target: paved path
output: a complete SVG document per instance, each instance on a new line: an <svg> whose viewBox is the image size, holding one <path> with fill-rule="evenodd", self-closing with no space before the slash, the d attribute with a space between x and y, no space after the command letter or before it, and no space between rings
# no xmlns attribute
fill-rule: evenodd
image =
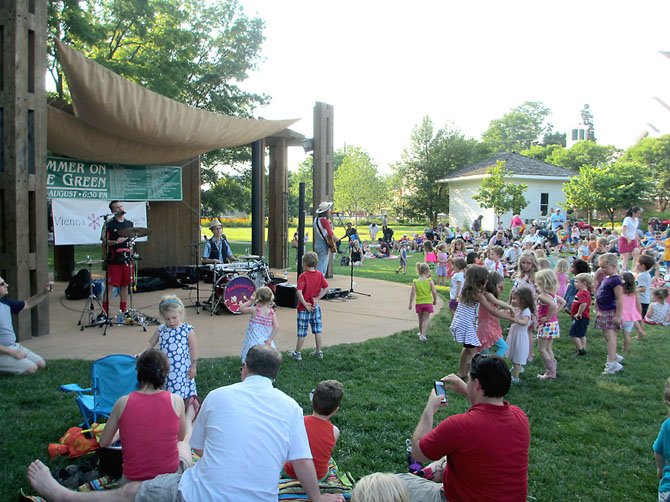
<svg viewBox="0 0 670 502"><path fill-rule="evenodd" d="M418 325L416 314L407 308L410 290L408 285L357 277L353 289L370 294L371 298L356 294L352 299L321 301L324 319L324 346L359 342L372 338L387 336L405 330L416 329ZM107 336L102 336L103 328L93 327L81 331L77 323L86 300L74 301L67 300L64 295L65 283L57 283L50 297L50 334L21 342L48 360L67 358L93 360L111 353L124 353L133 354L139 351L156 329L151 325L145 333L140 326L114 326L107 328ZM197 316L194 308L186 308L187 321L194 326L201 358L239 355L249 316L225 314L211 316L209 311L201 311ZM158 317L158 303L162 295L172 293L180 297L186 306L195 304L196 290L175 289L135 294L134 307L150 316ZM277 347L283 351L294 347L296 316L294 308L276 307L280 329L277 338ZM348 276L336 276L328 281L331 286L349 290L350 281ZM211 289L211 284L200 283L201 302L208 298ZM304 348L309 351L314 347L314 337L309 334ZM119 303L116 297L112 302L112 309ZM438 298L437 312L442 306L442 301ZM295 284L295 275L289 280Z"/></svg>

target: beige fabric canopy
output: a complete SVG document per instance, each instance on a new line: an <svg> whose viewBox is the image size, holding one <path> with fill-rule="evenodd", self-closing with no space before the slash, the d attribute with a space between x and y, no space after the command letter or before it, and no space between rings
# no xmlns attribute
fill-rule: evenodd
<svg viewBox="0 0 670 502"><path fill-rule="evenodd" d="M73 101L75 115L48 106L48 149L55 153L86 160L115 163L134 164L162 163L186 159L215 149L245 145L275 134L293 124L298 119L282 120L262 120L237 118L193 108L153 92L118 75L63 44L57 41L59 58L67 78Z"/></svg>

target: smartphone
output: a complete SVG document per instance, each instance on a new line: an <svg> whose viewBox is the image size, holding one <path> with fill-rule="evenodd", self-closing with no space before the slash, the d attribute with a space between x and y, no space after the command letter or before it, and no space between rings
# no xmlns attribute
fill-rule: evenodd
<svg viewBox="0 0 670 502"><path fill-rule="evenodd" d="M435 391L437 395L442 397L442 403L447 403L448 399L445 387L444 382L440 381L435 381L434 383Z"/></svg>

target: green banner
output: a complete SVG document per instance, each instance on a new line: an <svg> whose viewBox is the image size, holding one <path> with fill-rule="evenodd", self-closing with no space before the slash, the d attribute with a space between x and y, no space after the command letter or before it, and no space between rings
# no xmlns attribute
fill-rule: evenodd
<svg viewBox="0 0 670 502"><path fill-rule="evenodd" d="M180 166L145 166L110 164L47 156L47 198L70 198L116 200L182 201L182 171Z"/></svg>

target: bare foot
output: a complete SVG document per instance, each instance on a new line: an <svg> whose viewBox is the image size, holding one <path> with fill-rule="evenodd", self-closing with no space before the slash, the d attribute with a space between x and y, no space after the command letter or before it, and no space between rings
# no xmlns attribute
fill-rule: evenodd
<svg viewBox="0 0 670 502"><path fill-rule="evenodd" d="M59 502L68 500L69 490L60 484L54 479L49 470L40 460L34 460L29 466L27 472L27 477L31 486L39 495L44 497L51 501Z"/></svg>

